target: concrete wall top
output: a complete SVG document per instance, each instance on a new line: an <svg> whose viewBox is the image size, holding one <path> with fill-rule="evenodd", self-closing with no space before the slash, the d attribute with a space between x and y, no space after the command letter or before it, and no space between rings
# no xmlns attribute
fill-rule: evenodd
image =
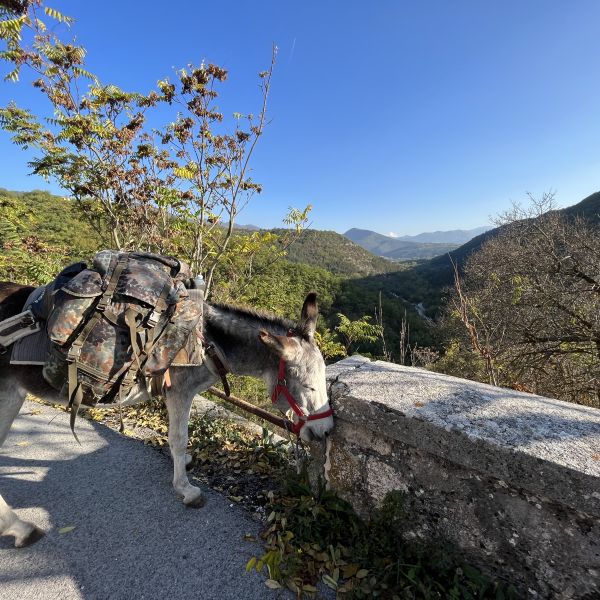
<svg viewBox="0 0 600 600"><path fill-rule="evenodd" d="M462 379L420 369L354 356L329 366L327 372L330 394L337 417L497 479L595 516L600 516L600 410Z"/></svg>

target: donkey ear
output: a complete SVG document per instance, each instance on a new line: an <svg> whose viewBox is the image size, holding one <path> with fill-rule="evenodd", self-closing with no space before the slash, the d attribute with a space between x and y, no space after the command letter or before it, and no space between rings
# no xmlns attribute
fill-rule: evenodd
<svg viewBox="0 0 600 600"><path fill-rule="evenodd" d="M312 338L315 332L318 315L317 295L313 291L307 295L302 308L299 326L299 330L302 336L306 338Z"/></svg>
<svg viewBox="0 0 600 600"><path fill-rule="evenodd" d="M263 344L264 344L277 356L285 360L291 360L295 357L298 350L298 345L291 338L284 336L276 336L264 330L259 330L259 338Z"/></svg>

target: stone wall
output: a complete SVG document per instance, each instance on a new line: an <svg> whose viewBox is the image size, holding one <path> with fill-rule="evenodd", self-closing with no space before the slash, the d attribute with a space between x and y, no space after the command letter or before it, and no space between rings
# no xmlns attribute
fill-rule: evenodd
<svg viewBox="0 0 600 600"><path fill-rule="evenodd" d="M409 529L403 534L410 538L445 539L457 546L473 562L515 584L525 598L600 599L600 411L426 371L354 356L328 367L328 382L337 424L315 469L324 474L327 483L367 518L390 490L402 490L406 495Z"/></svg>

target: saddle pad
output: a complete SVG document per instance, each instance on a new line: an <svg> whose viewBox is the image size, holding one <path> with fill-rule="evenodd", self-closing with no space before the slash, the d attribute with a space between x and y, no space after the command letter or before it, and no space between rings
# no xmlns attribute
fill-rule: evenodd
<svg viewBox="0 0 600 600"><path fill-rule="evenodd" d="M44 365L51 347L51 343L46 333L45 328L42 328L41 330L19 340L13 344L10 364L17 365Z"/></svg>
<svg viewBox="0 0 600 600"><path fill-rule="evenodd" d="M34 333L15 342L12 346L12 351L10 364L19 365L44 365L47 359L48 353L51 347L51 343L43 326L41 330ZM45 285L34 290L28 298L23 308L24 312L44 293Z"/></svg>

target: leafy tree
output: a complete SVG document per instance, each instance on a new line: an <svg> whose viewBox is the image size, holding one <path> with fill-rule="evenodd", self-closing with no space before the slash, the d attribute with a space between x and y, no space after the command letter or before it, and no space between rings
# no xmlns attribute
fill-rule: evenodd
<svg viewBox="0 0 600 600"><path fill-rule="evenodd" d="M342 313L338 313L339 324L334 329L343 337L345 350L348 355L352 347L355 351L360 343L369 342L374 342L381 337L382 331L381 326L372 324L370 316L363 316L362 318L352 321Z"/></svg>
<svg viewBox="0 0 600 600"><path fill-rule="evenodd" d="M336 340L335 334L330 329L325 329L320 332L318 330L315 334L315 340L321 352L326 360L327 361L344 358L347 354L346 349L343 344Z"/></svg>
<svg viewBox="0 0 600 600"><path fill-rule="evenodd" d="M157 90L144 93L127 91L111 84L104 84L85 68L86 51L82 46L64 41L43 22L46 18L69 27L73 20L42 4L41 0L4 3L0 9L0 38L7 45L0 55L12 68L5 78L16 82L25 66L34 74L33 84L49 101L50 113L45 119L12 102L0 109L0 125L11 134L16 145L37 150L37 155L30 163L33 173L54 179L73 197L91 225L102 235L109 230L111 246L121 249L141 249L178 255L188 261L194 271L203 273L210 292L218 263L227 258L237 216L262 186L250 177L250 160L267 122L267 102L277 50L274 46L270 67L260 73L261 105L257 115L235 113L232 125L228 126L216 103L220 88L227 78L227 71L214 64L189 65L177 71L172 82L168 77L159 81ZM157 129L148 126L150 114L163 106L173 107L175 118ZM289 224L300 227L305 221L308 210L290 209Z"/></svg>
<svg viewBox="0 0 600 600"><path fill-rule="evenodd" d="M457 337L462 348L470 348L480 359L463 362L469 368L483 363L487 380L492 371L497 383L553 397L600 406L600 237L598 228L578 218L570 218L554 211L552 195L545 195L540 201L533 199L531 207L526 209L517 206L509 214L502 216L502 230L470 258L449 309L449 320L462 323L463 331ZM457 346L455 342L451 349L457 364Z"/></svg>

